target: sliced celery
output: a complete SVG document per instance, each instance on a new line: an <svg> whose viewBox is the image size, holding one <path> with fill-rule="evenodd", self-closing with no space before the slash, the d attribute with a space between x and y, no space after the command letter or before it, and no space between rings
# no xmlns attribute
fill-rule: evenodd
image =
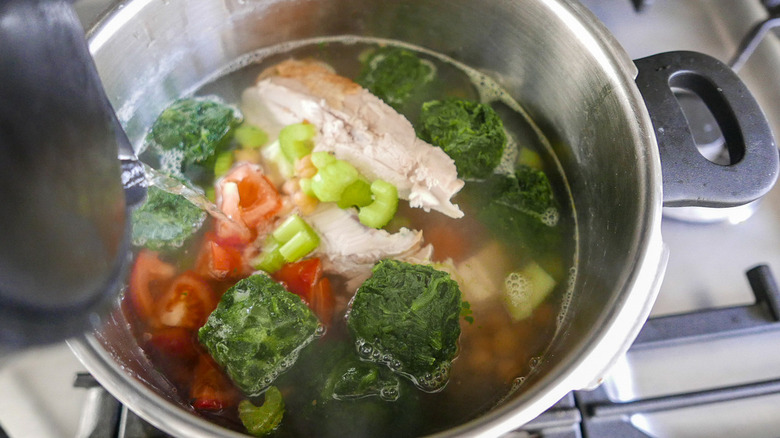
<svg viewBox="0 0 780 438"><path fill-rule="evenodd" d="M273 273L280 269L285 262L284 258L279 251L280 245L278 241L271 236L269 236L266 241L261 253L252 263L252 265L255 269L259 269L269 273Z"/></svg>
<svg viewBox="0 0 780 438"><path fill-rule="evenodd" d="M287 263L294 262L300 259L316 248L319 244L319 237L313 232L300 232L296 234L289 240L279 248L279 252Z"/></svg>
<svg viewBox="0 0 780 438"><path fill-rule="evenodd" d="M518 164L523 164L538 170L543 170L544 165L541 157L538 153L527 147L522 147L519 152L518 157Z"/></svg>
<svg viewBox="0 0 780 438"><path fill-rule="evenodd" d="M311 186L312 182L311 178L301 178L299 181L299 185L302 192L308 196L315 197L315 195L313 191Z"/></svg>
<svg viewBox="0 0 780 438"><path fill-rule="evenodd" d="M268 435L275 431L281 423L285 409L285 405L280 390L275 386L270 386L264 394L265 398L262 406L255 406L252 402L247 399L242 400L238 406L238 412L239 418L249 433L255 436L260 437Z"/></svg>
<svg viewBox="0 0 780 438"><path fill-rule="evenodd" d="M314 125L307 123L299 123L286 126L279 132L279 141L281 149L288 161L292 163L306 155L311 153L313 146L313 139L316 133L316 129Z"/></svg>
<svg viewBox="0 0 780 438"><path fill-rule="evenodd" d="M327 152L323 151L319 151L311 153L311 159L312 163L317 169L321 169L337 160L334 156Z"/></svg>
<svg viewBox="0 0 780 438"><path fill-rule="evenodd" d="M372 196L370 186L370 184L364 180L358 179L344 189L338 202L338 206L343 209L349 208L354 206L359 207L363 207L370 204L372 201Z"/></svg>
<svg viewBox="0 0 780 438"><path fill-rule="evenodd" d="M272 236L279 242L283 244L292 238L296 234L305 230L309 227L296 213L290 216L272 232Z"/></svg>
<svg viewBox="0 0 780 438"><path fill-rule="evenodd" d="M292 178L295 174L295 169L294 164L289 162L281 150L280 143L276 140L265 146L260 150L264 161L264 165L269 171L269 176L272 180L277 181L281 184L285 180Z"/></svg>
<svg viewBox="0 0 780 438"><path fill-rule="evenodd" d="M395 186L382 180L375 180L371 185L370 189L374 200L371 204L361 208L358 215L360 222L367 226L375 228L382 228L393 218L397 210L398 204L398 194Z"/></svg>
<svg viewBox="0 0 780 438"><path fill-rule="evenodd" d="M268 137L267 133L258 127L244 123L234 131L234 137L236 140L242 147L254 149L264 145L268 141Z"/></svg>
<svg viewBox="0 0 780 438"><path fill-rule="evenodd" d="M216 178L218 178L228 173L234 162L234 159L232 150L227 150L219 153L216 157L214 167L214 174Z"/></svg>
<svg viewBox="0 0 780 438"><path fill-rule="evenodd" d="M205 189L205 194L207 198L208 199L212 202L216 202L216 191L214 187L215 186L210 186Z"/></svg>
<svg viewBox="0 0 780 438"><path fill-rule="evenodd" d="M531 316L535 308L539 306L555 288L556 282L540 265L532 261L518 271L510 273L506 278L504 287L505 291L504 297L506 308L513 319L517 321L522 320Z"/></svg>
<svg viewBox="0 0 780 438"><path fill-rule="evenodd" d="M282 223L272 234L273 239L280 244L278 251L286 262L294 262L306 255L317 247L320 241L315 231L304 221L299 216L294 214Z"/></svg>
<svg viewBox="0 0 780 438"><path fill-rule="evenodd" d="M316 197L323 202L338 202L341 198L342 192L351 184L358 180L359 174L355 167L345 161L339 160L335 160L319 169L312 179L311 188Z"/></svg>

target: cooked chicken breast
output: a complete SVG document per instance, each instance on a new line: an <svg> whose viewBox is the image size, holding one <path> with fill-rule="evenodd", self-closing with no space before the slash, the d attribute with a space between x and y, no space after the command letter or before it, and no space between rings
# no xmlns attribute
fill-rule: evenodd
<svg viewBox="0 0 780 438"><path fill-rule="evenodd" d="M321 258L325 273L341 275L347 279L348 289L353 291L371 275L371 270L375 263L383 259L393 259L416 263L429 262L433 249L431 245L423 245L422 232L403 228L397 233L390 233L384 230L367 227L360 223L356 213L352 209L342 210L334 204L320 204L316 211L307 217L307 221L315 230L320 237L320 245L312 254Z"/></svg>
<svg viewBox="0 0 780 438"><path fill-rule="evenodd" d="M435 210L454 218L463 217L463 212L450 200L465 184L458 178L454 161L440 149L417 138L413 127L407 119L381 100L349 79L336 75L320 63L293 60L283 62L261 74L256 85L245 92L244 100L256 106L248 111L248 120L257 124L282 126L307 121L318 127L314 150L332 152L336 158L350 162L366 177L372 180L381 179L395 185L401 198L409 201L411 207L422 208L426 211ZM266 119L261 121L252 118Z"/></svg>

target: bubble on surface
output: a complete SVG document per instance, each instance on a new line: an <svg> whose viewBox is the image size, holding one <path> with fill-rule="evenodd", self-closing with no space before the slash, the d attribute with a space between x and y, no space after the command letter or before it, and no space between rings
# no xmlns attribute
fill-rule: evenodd
<svg viewBox="0 0 780 438"><path fill-rule="evenodd" d="M525 301L529 298L530 288L529 280L518 272L511 272L505 279L505 290L510 299L514 302L521 302Z"/></svg>
<svg viewBox="0 0 780 438"><path fill-rule="evenodd" d="M401 395L397 384L394 386L388 386L381 389L379 395L383 400L388 401L396 401L399 397Z"/></svg>
<svg viewBox="0 0 780 438"><path fill-rule="evenodd" d="M550 207L542 214L540 218L543 223L548 226L552 227L556 226L559 220L560 216L558 209L554 207Z"/></svg>
<svg viewBox="0 0 780 438"><path fill-rule="evenodd" d="M574 293L578 270L576 266L569 267L567 278L566 289L563 295L556 321L558 329L562 326L565 321Z"/></svg>

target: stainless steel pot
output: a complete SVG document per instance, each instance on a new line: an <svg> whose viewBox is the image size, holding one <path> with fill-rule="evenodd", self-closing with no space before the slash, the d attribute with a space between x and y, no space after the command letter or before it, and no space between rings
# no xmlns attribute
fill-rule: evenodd
<svg viewBox="0 0 780 438"><path fill-rule="evenodd" d="M660 233L661 205L732 205L757 199L773 185L777 172L777 151L767 124L757 105L728 69L696 54L678 53L633 62L589 11L573 0L468 1L268 0L134 0L121 3L90 32L90 47L105 86L131 141L138 143L153 120L171 100L194 89L222 71L232 61L263 47L319 36L360 35L401 40L442 53L492 76L522 103L548 139L561 162L575 201L579 246L575 290L564 325L534 373L527 378L518 394L482 417L443 434L500 435L534 418L570 391L597 385L612 363L625 352L648 315L661 281L667 257ZM130 333L120 311L105 320L104 327L71 343L73 350L101 383L122 402L157 427L179 436L236 435L192 415L152 370ZM734 142L731 166L717 166L703 159L686 138L686 123L671 91L680 87L699 93ZM684 140L686 147L676 150L675 145Z"/></svg>

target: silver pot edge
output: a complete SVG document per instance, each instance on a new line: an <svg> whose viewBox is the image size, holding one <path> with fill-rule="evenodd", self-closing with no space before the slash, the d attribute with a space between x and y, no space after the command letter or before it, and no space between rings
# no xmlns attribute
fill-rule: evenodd
<svg viewBox="0 0 780 438"><path fill-rule="evenodd" d="M512 430L533 419L572 390L591 388L598 385L611 368L626 352L648 315L658 293L668 257L668 250L662 242L660 228L662 195L660 161L652 125L634 81L637 71L636 66L611 34L584 6L573 0L543 0L547 8L588 40L588 47L597 53L606 70L615 75L629 97L625 104L636 116L636 125L631 129L638 148L642 147L651 166L642 178L646 187L644 204L648 207L644 220L635 231L639 235L631 275L623 281L624 288L620 303L614 303L595 336L573 353L576 359L556 364L539 383L516 399L476 420L436 436L464 435L495 436ZM124 373L91 333L69 341L69 345L82 363L111 394L153 425L165 430L174 430L184 436L245 436L225 429L194 416L161 398L143 384ZM120 26L152 0L123 1L100 20L89 33L92 48L97 50L110 35L113 26Z"/></svg>

